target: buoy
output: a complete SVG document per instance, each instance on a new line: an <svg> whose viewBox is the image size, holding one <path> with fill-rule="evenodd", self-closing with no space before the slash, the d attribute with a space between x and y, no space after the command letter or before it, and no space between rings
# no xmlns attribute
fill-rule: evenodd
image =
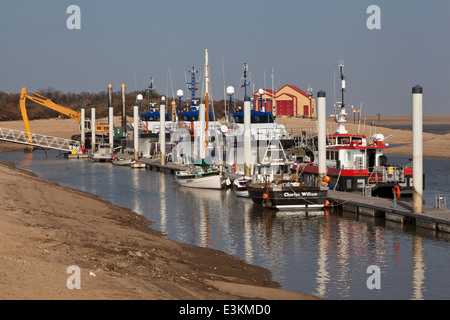
<svg viewBox="0 0 450 320"><path fill-rule="evenodd" d="M263 199L268 199L269 197L270 196L266 193L263 194Z"/></svg>
<svg viewBox="0 0 450 320"><path fill-rule="evenodd" d="M395 199L399 199L400 197L400 190L398 186L399 185L395 185L393 189L393 192Z"/></svg>
<svg viewBox="0 0 450 320"><path fill-rule="evenodd" d="M329 200L326 200L324 205L325 207L329 206L330 203Z"/></svg>
<svg viewBox="0 0 450 320"><path fill-rule="evenodd" d="M330 177L329 176L325 176L323 180L325 183L331 182L330 181Z"/></svg>

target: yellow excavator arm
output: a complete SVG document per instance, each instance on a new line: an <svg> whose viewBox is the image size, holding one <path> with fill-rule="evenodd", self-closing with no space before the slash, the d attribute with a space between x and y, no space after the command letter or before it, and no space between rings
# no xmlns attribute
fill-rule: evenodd
<svg viewBox="0 0 450 320"><path fill-rule="evenodd" d="M81 120L81 113L77 111L71 109L57 104L53 102L47 98L37 93L30 95L26 93L26 87L23 87L21 92L20 99L20 108L25 127L27 134L28 141L32 142L30 130L29 120L27 115L26 104L26 99L27 99L56 111L60 113L75 119L80 126ZM96 124L96 133L109 133L109 124ZM86 132L91 132L91 124L89 120L85 120L85 128ZM29 148L32 149L32 147Z"/></svg>
<svg viewBox="0 0 450 320"><path fill-rule="evenodd" d="M22 114L25 122L25 117L27 118L25 103L26 99L30 100L37 103L54 110L60 113L68 116L75 119L80 125L81 119L81 113L73 110L69 108L59 105L53 102L47 98L35 92L33 96L26 93L26 89L25 86L22 90L20 98L20 106Z"/></svg>

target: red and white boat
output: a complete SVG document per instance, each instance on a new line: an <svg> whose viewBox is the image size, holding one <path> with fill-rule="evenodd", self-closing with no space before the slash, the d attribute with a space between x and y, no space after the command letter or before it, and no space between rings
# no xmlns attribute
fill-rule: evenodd
<svg viewBox="0 0 450 320"><path fill-rule="evenodd" d="M349 134L345 128L346 116L344 101L345 81L342 71L343 65L340 66L342 85L342 102L339 103L340 113L335 119L338 124L336 132L326 136L326 156L327 174L330 179L328 183L329 189L342 191L359 192L366 194L382 196L392 196L394 187L398 186L401 196L410 196L412 192L412 161L406 164L389 164L384 152L388 145L384 143L388 138L381 134L374 134L368 140L365 135L355 134ZM316 135L310 144L309 154L313 157L305 157L303 162L295 164L290 168L298 174L303 174L305 179L316 179L318 175L318 141Z"/></svg>

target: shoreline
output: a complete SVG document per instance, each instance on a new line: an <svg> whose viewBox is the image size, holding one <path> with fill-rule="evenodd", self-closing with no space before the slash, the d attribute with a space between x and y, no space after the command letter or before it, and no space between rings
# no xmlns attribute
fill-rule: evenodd
<svg viewBox="0 0 450 320"><path fill-rule="evenodd" d="M217 250L180 243L167 239L159 232L151 229L151 221L127 208L118 207L92 194L62 186L37 177L32 173L17 168L11 163L0 162L0 176L4 182L1 186L0 227L0 299L7 300L25 299L29 300L54 299L70 300L74 299L89 300L234 300L238 299L297 300L318 299L310 295L281 289L278 284L272 281L270 272L264 268L248 264L241 259ZM81 290L71 290L65 285L69 275L66 271L71 264L81 268Z"/></svg>

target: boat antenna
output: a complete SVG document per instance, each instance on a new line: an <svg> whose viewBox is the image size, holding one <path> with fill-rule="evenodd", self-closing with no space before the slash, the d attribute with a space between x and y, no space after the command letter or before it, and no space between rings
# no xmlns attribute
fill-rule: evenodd
<svg viewBox="0 0 450 320"><path fill-rule="evenodd" d="M244 85L241 87L244 87L244 97L247 97L247 86L251 85L250 84L250 80L247 76L248 66L245 62L244 64L244 77L242 78L244 81ZM248 79L248 83L247 81Z"/></svg>
<svg viewBox="0 0 450 320"><path fill-rule="evenodd" d="M149 96L149 106L151 109L153 105L152 104L153 85L153 79L151 76L150 81L150 83L148 88L149 90L150 95Z"/></svg>
<svg viewBox="0 0 450 320"><path fill-rule="evenodd" d="M344 101L345 83L345 78L343 74L343 70L344 66L343 61L342 59L339 63L340 72L341 84L341 93L342 97L341 104L341 108L344 108L345 106Z"/></svg>
<svg viewBox="0 0 450 320"><path fill-rule="evenodd" d="M345 134L348 132L345 128L345 123L347 122L346 117L345 107L344 98L344 94L346 85L345 82L345 78L343 74L343 70L344 66L343 60L342 59L339 63L340 74L341 82L341 89L342 99L340 103L341 110L339 114L337 122L338 122L338 127L336 131L336 133L341 134Z"/></svg>
<svg viewBox="0 0 450 320"><path fill-rule="evenodd" d="M197 71L193 65L192 70L189 70L189 73L191 73L191 80L188 84L187 82L188 88L188 89L191 93L191 104L195 105L195 99L196 99L195 95L197 90L198 90L198 86L199 82L196 81L196 74L198 74L198 69Z"/></svg>

